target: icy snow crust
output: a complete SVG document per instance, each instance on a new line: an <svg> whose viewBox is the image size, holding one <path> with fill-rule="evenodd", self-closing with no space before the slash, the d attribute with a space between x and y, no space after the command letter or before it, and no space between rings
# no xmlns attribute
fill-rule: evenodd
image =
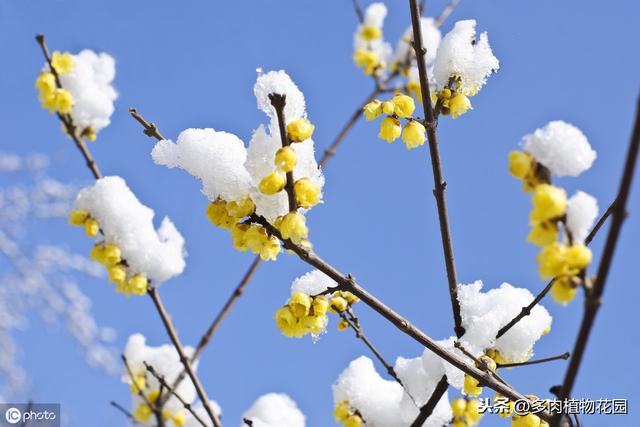
<svg viewBox="0 0 640 427"><path fill-rule="evenodd" d="M296 404L288 395L281 393L270 393L259 397L247 411L243 415L243 419L247 419L253 421L253 427L305 427L305 416L298 408Z"/></svg>
<svg viewBox="0 0 640 427"><path fill-rule="evenodd" d="M124 180L116 175L99 179L92 185L81 190L75 201L75 209L88 211L99 223L106 242L117 244L132 271L145 274L154 284L159 284L182 273L185 266L184 239L168 217L164 218L159 228L155 230L153 224L154 211L141 203L131 191Z"/></svg>

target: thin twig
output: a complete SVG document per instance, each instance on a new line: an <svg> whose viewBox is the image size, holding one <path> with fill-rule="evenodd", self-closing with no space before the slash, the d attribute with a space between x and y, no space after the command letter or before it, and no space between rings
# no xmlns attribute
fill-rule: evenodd
<svg viewBox="0 0 640 427"><path fill-rule="evenodd" d="M563 354L546 358L539 359L513 363L497 364L497 368L507 368L525 366L538 364L558 360L567 360L570 356L570 352L565 352Z"/></svg>
<svg viewBox="0 0 640 427"><path fill-rule="evenodd" d="M133 118L141 124L144 128L143 133L148 136L154 138L158 140L163 140L165 139L158 129L154 122L148 122L139 114L135 108L129 108L129 112Z"/></svg>
<svg viewBox="0 0 640 427"><path fill-rule="evenodd" d="M416 0L409 0L410 6L413 31L413 45L416 56L419 73L420 85L428 140L434 181L434 195L436 200L440 229L451 302L455 324L454 329L458 338L464 334L457 292L458 283L456 271L454 254L445 195L446 182L443 176L436 131L437 121L431 102L425 56L426 50L423 45L419 6Z"/></svg>
<svg viewBox="0 0 640 427"><path fill-rule="evenodd" d="M442 376L433 391L430 397L424 405L420 408L420 412L416 418L412 423L410 427L421 427L427 419L433 412L433 411L444 395L448 388L448 382L446 376Z"/></svg>
<svg viewBox="0 0 640 427"><path fill-rule="evenodd" d="M156 372L154 368L146 362L143 362L148 372L154 377L158 380L162 387L166 388L169 393L178 399L185 409L190 412L193 417L204 427L208 427L204 421L194 410L191 404L187 402L177 393L175 389L168 385L164 376L162 376Z"/></svg>
<svg viewBox="0 0 640 427"><path fill-rule="evenodd" d="M290 143L287 132L284 114L284 110L286 103L286 95L282 94L272 93L268 95L272 106L273 106L276 112L282 148L289 147ZM293 171L288 171L286 174L286 180L285 189L288 200L289 212L293 212L297 210L297 204L294 189L294 182Z"/></svg>
<svg viewBox="0 0 640 427"><path fill-rule="evenodd" d="M451 0L450 2L436 19L434 24L438 27L440 27L457 6L459 4L460 0Z"/></svg>
<svg viewBox="0 0 640 427"><path fill-rule="evenodd" d="M95 178L98 179L102 177L101 173L97 165L84 141L77 135L76 127L70 114L64 114L57 113L58 118L63 124L67 133L72 139L84 158L87 166L91 171ZM49 68L55 79L57 89L63 89L59 76L52 64L52 60L45 40L45 36L41 34L36 36L36 40L40 46Z"/></svg>
<svg viewBox="0 0 640 427"><path fill-rule="evenodd" d="M560 400L567 399L571 394L594 321L602 301L602 297L609 272L624 220L626 216L626 207L630 192L640 145L640 97L637 101L635 122L627 154L616 201L611 213L612 219L595 280L590 291L586 292L585 305L585 310L570 362L559 395ZM559 425L561 417L555 416L553 422L554 426Z"/></svg>
<svg viewBox="0 0 640 427"><path fill-rule="evenodd" d="M364 21L364 15L362 9L360 5L359 0L353 0L353 4L355 12L360 23L362 24Z"/></svg>
<svg viewBox="0 0 640 427"><path fill-rule="evenodd" d="M585 239L585 245L589 245L598 232L612 213L615 207L617 201L617 197L609 206L607 209L599 219L589 234Z"/></svg>
<svg viewBox="0 0 640 427"><path fill-rule="evenodd" d="M135 419L133 415L133 414L126 409L121 405L118 403L114 401L110 401L110 405L117 409L118 410L126 416L131 422L135 424L139 424Z"/></svg>
<svg viewBox="0 0 640 427"><path fill-rule="evenodd" d="M293 252L304 262L318 269L337 282L338 286L333 288L334 291L342 290L351 292L367 305L394 325L401 331L412 338L449 363L496 391L513 400L526 399L524 396L511 387L494 378L492 374L481 370L474 366L469 364L461 357L445 348L411 323L382 302L359 285L351 275L344 275L309 249L296 244L288 239L284 239L278 230L262 216L251 214L250 221L261 225L272 235L279 239L283 244L284 248ZM551 419L549 413L545 411L538 415L545 420Z"/></svg>
<svg viewBox="0 0 640 427"><path fill-rule="evenodd" d="M159 314L167 332L179 356L181 362L193 384L200 399L210 419L215 427L221 427L222 424L218 416L213 410L203 386L195 372L181 342L180 341L174 326L163 304L156 287L151 287L148 292Z"/></svg>
<svg viewBox="0 0 640 427"><path fill-rule="evenodd" d="M154 406L147 396L139 386L133 373L126 357L123 353L121 358L128 374L132 382L133 387L138 391L136 392L142 399L150 408L154 408Z"/></svg>

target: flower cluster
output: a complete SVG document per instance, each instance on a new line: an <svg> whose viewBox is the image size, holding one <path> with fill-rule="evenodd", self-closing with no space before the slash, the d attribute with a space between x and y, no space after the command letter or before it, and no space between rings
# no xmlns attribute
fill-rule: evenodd
<svg viewBox="0 0 640 427"><path fill-rule="evenodd" d="M376 99L365 105L363 110L366 120L371 121L383 114L387 116L382 119L378 136L381 139L391 143L402 135L402 139L408 149L412 149L423 145L426 139L425 134L426 130L423 124L419 120L412 117L415 107L415 103L412 97L401 93L396 93L392 99L383 102ZM404 130L401 125L400 119L406 119Z"/></svg>
<svg viewBox="0 0 640 427"><path fill-rule="evenodd" d="M372 4L366 9L363 22L358 27L354 36L354 50L353 59L357 67L362 69L366 75L380 76L386 67L386 60L390 53L391 48L383 39L382 27L387 13L387 7L382 3L377 2Z"/></svg>
<svg viewBox="0 0 640 427"><path fill-rule="evenodd" d="M453 416L452 427L472 427L478 424L483 415L479 412L480 402L474 399L456 398L451 401L451 407Z"/></svg>
<svg viewBox="0 0 640 427"><path fill-rule="evenodd" d="M335 405L334 412L333 412L336 422L343 425L345 427L360 427L363 425L363 421L358 411L351 407L349 405L348 401L344 400Z"/></svg>
<svg viewBox="0 0 640 427"><path fill-rule="evenodd" d="M529 242L542 248L537 257L540 276L544 279L555 278L551 294L558 303L566 304L574 298L579 285L583 282L586 269L591 262L592 256L591 252L586 246L584 240L597 214L597 203L594 198L581 191L568 200L565 189L552 185L551 180L552 176L577 175L590 167L595 157L595 153L591 148L585 136L575 127L564 122L554 121L524 138L523 143L524 151L514 151L509 154L509 170L511 175L522 181L524 191L532 193L532 209L529 219L531 230L527 237ZM561 227L564 232L561 241L559 235Z"/></svg>
<svg viewBox="0 0 640 427"><path fill-rule="evenodd" d="M158 231L154 230L152 222L153 211L140 203L120 177L106 177L100 179L92 186L81 190L75 201L75 208L69 215L69 223L75 226L82 226L90 239L102 235L102 240L94 245L90 254L91 259L103 265L108 273L109 281L116 284L116 291L129 295L145 295L151 279L157 284L181 273L184 268L184 240L170 220L166 217Z"/></svg>
<svg viewBox="0 0 640 427"><path fill-rule="evenodd" d="M52 71L42 71L38 76L35 83L35 87L39 90L39 97L42 107L46 109L51 113L56 112L63 115L70 114L74 104L74 99L69 91L59 86L55 76ZM55 51L52 56L51 65L55 71L59 76L65 74L71 73L74 67L74 60L71 54L67 52L63 53Z"/></svg>
<svg viewBox="0 0 640 427"><path fill-rule="evenodd" d="M117 93L113 87L112 82L115 76L115 61L111 56L105 53L97 53L85 49L77 54L55 51L51 58L50 69L47 65L37 78L35 85L39 91L39 96L42 106L51 113L55 112L70 119L70 128L65 124L62 129L65 134L70 131L77 132L76 136L91 141L95 141L98 132L110 124L110 118L114 111L114 102L117 97Z"/></svg>
<svg viewBox="0 0 640 427"><path fill-rule="evenodd" d="M202 181L204 193L211 201L206 210L208 218L213 224L230 232L234 247L242 252L250 250L265 260L275 260L281 249L279 240L254 220L257 215L267 221L280 232L281 237L303 246L309 246L305 212L322 201L321 189L325 181L315 159L312 135L315 128L306 117L304 96L284 71L259 74L254 89L259 108L270 117L269 131L262 125L255 130L248 148L236 135L211 129L187 129L180 134L176 143L168 140L161 141L153 148L152 157L156 163L184 169ZM278 115L275 104L281 109L282 124L286 134L281 137Z"/></svg>
<svg viewBox="0 0 640 427"><path fill-rule="evenodd" d="M483 389L478 380L471 376L465 373L465 375L463 390L465 394L475 397L477 397L482 393ZM485 354L478 358L476 363L476 367L482 370L487 370L493 372L497 372L497 365L496 361L492 358Z"/></svg>

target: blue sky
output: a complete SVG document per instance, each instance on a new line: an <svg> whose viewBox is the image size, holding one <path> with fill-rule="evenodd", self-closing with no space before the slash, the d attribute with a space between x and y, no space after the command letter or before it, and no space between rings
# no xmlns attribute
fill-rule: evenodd
<svg viewBox="0 0 640 427"><path fill-rule="evenodd" d="M118 1L0 0L0 40L4 55L0 84L3 140L0 149L18 153L43 152L51 156L53 178L89 184L89 174L71 143L59 131L61 125L38 106L33 81L43 62L33 35L45 32L51 48L75 52L85 48L107 51L117 58L116 86L120 94L111 124L91 147L104 173L124 176L143 203L154 208L158 217L170 215L187 240L189 255L186 273L162 287L161 292L184 343L195 343L253 259L232 249L226 233L211 226L204 216L205 200L191 176L154 165L148 155L152 145L126 111L134 105L171 138L189 126L231 131L247 141L253 129L266 120L256 108L252 90L257 68L286 70L305 93L319 151L326 147L358 103L370 92L371 82L351 63L352 35L357 22L350 1L257 0L252 2L191 1L187 2ZM615 195L632 123L640 66L637 53L639 3L629 0L616 2L463 0L443 29L460 19L476 18L480 31L487 31L502 68L474 100L475 110L457 120L442 119L439 130L454 244L460 281L468 283L481 278L489 289L505 281L536 292L544 286L536 272L534 247L525 243L530 202L507 172L506 157L523 135L557 118L579 125L599 154L594 167L579 178L558 181L572 194L578 188L597 196L603 210ZM326 170L325 204L313 210L308 219L315 250L435 338L445 338L453 332L426 146L408 153L400 142L390 146L376 138L377 125L360 122L348 137ZM211 398L222 404L226 425L237 425L242 412L262 393L278 390L292 395L308 418L308 426L332 425L331 384L349 361L367 351L350 333L338 333L334 328L318 342L282 338L270 318L286 298L291 280L310 269L292 256L282 256L277 262L264 265L203 356L198 370ZM636 271L640 194L638 177L606 292L575 389L575 397L630 399L631 416L614 419L594 418L589 425L637 426L638 369L628 367L640 357L640 334L630 313L637 311L638 291ZM61 403L70 425L124 426L122 416L107 405L111 399L129 405L128 389L115 378L85 366L82 353L61 328L47 329L34 317L29 329L17 335L32 383L22 399ZM117 296L105 281L89 280L81 287L92 299L96 320L116 328L120 347L131 333L142 332L154 346L168 341L149 299ZM540 357L571 350L582 311L581 297L564 309L547 299L544 304L554 316L553 331L535 347ZM357 308L365 329L388 358L418 356L421 347L363 306ZM562 381L565 361L508 371L506 378L521 391L547 397L547 388ZM64 245L77 252L89 253L89 241L61 221L48 224L30 238ZM394 44L410 22L406 1L392 1L384 35ZM437 14L446 2L432 1L427 12ZM592 245L598 260L604 233ZM507 425L508 421L485 419L484 425Z"/></svg>

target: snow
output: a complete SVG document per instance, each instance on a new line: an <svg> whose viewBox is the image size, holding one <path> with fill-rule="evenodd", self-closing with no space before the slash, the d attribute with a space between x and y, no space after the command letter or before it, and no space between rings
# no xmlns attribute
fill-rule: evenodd
<svg viewBox="0 0 640 427"><path fill-rule="evenodd" d="M110 124L110 118L114 111L114 102L118 95L112 85L115 75L115 59L107 53L98 53L86 49L73 56L74 64L73 70L69 73L59 75L62 87L70 92L74 100L74 104L71 115L76 126L81 130L90 127L97 133Z"/></svg>
<svg viewBox="0 0 640 427"><path fill-rule="evenodd" d="M583 132L573 125L562 121L551 121L547 125L524 137L521 146L534 157L536 161L547 167L553 176L569 176L576 177L590 168L596 158L596 153L592 148Z"/></svg>
<svg viewBox="0 0 640 427"><path fill-rule="evenodd" d="M582 191L578 191L567 201L566 218L566 224L568 229L572 235L574 243L583 243L590 231L598 214L598 204L596 198Z"/></svg>
<svg viewBox="0 0 640 427"><path fill-rule="evenodd" d="M428 66L430 64L435 60L437 51L442 38L441 33L435 23L435 19L428 17L421 17L421 25L423 45L426 50L425 59ZM410 43L413 39L413 29L410 25L405 31L402 37L398 42L393 57L393 62L403 62L410 53L413 58L414 56L413 49L410 45Z"/></svg>
<svg viewBox="0 0 640 427"><path fill-rule="evenodd" d="M305 427L305 416L298 408L296 404L288 395L280 393L270 393L259 397L247 411L243 414L243 418L253 421L253 427Z"/></svg>
<svg viewBox="0 0 640 427"><path fill-rule="evenodd" d="M164 218L158 230L154 229L153 223L154 211L140 203L123 179L117 176L100 178L92 185L81 190L75 200L74 209L88 211L99 223L106 242L117 244L131 271L144 274L156 285L182 273L185 266L184 239L168 217Z"/></svg>
<svg viewBox="0 0 640 427"><path fill-rule="evenodd" d="M443 39L438 48L434 64L434 73L438 90L444 88L448 83L451 77L456 76L461 78L461 89L463 93L473 95L483 86L491 73L499 70L499 61L493 54L489 44L487 32L480 34L480 38L476 40L476 20L457 21L454 27Z"/></svg>
<svg viewBox="0 0 640 427"><path fill-rule="evenodd" d="M295 279L291 287L291 295L298 293L303 293L310 296L318 295L328 289L338 285L334 280L319 270L313 270Z"/></svg>

